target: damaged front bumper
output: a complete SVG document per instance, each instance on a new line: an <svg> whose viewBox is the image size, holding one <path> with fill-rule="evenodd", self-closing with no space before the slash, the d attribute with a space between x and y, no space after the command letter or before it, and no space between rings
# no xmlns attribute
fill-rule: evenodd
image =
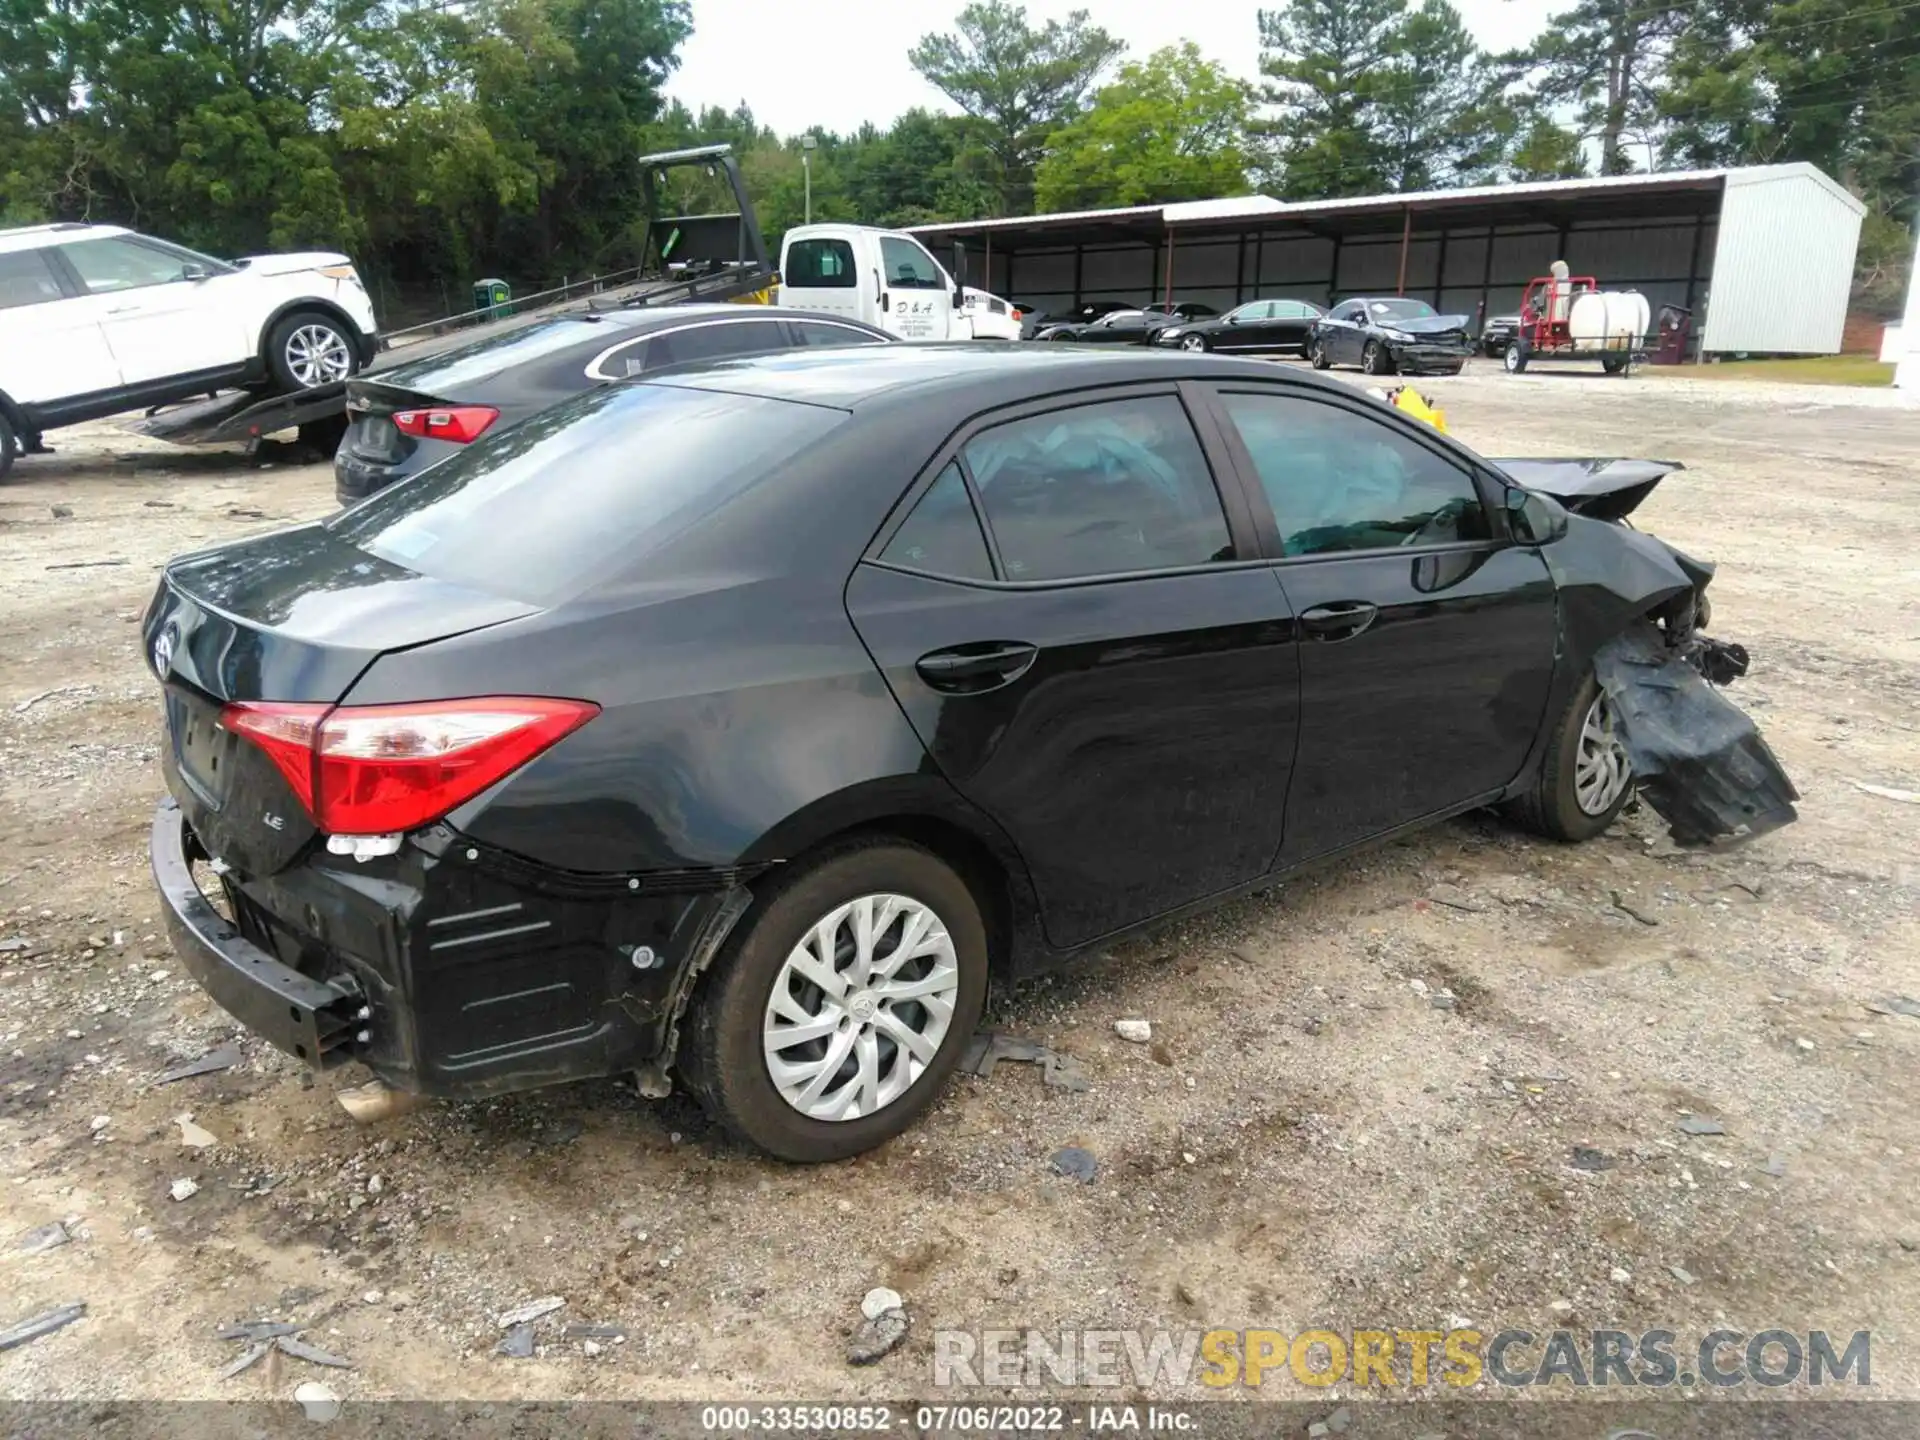
<svg viewBox="0 0 1920 1440"><path fill-rule="evenodd" d="M1715 688L1745 673L1748 658L1742 648L1692 635L1676 642L1652 623L1640 623L1600 647L1593 656L1596 679L1609 698L1641 795L1667 821L1675 843L1691 845L1759 836L1795 820L1798 792L1750 717Z"/></svg>
<svg viewBox="0 0 1920 1440"><path fill-rule="evenodd" d="M494 1095L572 1080L639 1071L649 1093L663 1093L677 1025L699 975L748 903L743 874L730 870L634 876L581 876L554 872L473 844L441 825L411 836L401 851L366 864L318 855L265 878L220 873L229 921L203 892L193 866L213 863L175 801L167 799L154 815L149 854L170 938L190 972L218 1004L255 1033L318 1070L357 1060L397 1091L448 1098Z"/></svg>

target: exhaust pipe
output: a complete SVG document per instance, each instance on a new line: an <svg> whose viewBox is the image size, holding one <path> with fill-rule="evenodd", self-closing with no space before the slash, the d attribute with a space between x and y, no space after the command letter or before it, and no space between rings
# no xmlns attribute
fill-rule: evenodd
<svg viewBox="0 0 1920 1440"><path fill-rule="evenodd" d="M395 1090L378 1078L364 1084L339 1091L336 1098L352 1119L359 1124L371 1124L407 1113L418 1105L422 1097L414 1093Z"/></svg>

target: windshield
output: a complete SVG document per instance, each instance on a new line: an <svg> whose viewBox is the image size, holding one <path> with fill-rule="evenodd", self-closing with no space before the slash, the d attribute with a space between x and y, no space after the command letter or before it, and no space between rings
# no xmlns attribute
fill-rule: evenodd
<svg viewBox="0 0 1920 1440"><path fill-rule="evenodd" d="M1433 317L1437 312L1427 302L1405 298L1391 298L1368 301L1367 307L1372 316L1379 320L1401 320Z"/></svg>
<svg viewBox="0 0 1920 1440"><path fill-rule="evenodd" d="M330 530L374 555L426 575L543 607L583 592L617 566L628 566L705 522L848 418L845 411L783 400L652 384L629 384L592 390L483 440L326 522Z"/></svg>

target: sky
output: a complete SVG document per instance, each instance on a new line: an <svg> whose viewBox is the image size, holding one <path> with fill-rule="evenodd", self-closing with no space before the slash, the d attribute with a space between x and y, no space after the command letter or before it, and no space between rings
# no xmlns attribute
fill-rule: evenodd
<svg viewBox="0 0 1920 1440"><path fill-rule="evenodd" d="M845 134L867 120L883 126L912 106L952 111L950 103L915 72L905 57L920 35L948 28L966 0L816 0L804 5L776 5L770 0L691 0L695 32L681 52L681 65L667 91L694 109L713 103L728 109L745 100L759 121L786 135L817 125ZM1133 57L1191 38L1205 55L1247 79L1257 79L1259 0L1024 0L1029 18L1037 23L1083 7L1100 26L1126 42ZM1513 49L1533 39L1551 8L1542 0L1453 0L1476 39L1488 50Z"/></svg>

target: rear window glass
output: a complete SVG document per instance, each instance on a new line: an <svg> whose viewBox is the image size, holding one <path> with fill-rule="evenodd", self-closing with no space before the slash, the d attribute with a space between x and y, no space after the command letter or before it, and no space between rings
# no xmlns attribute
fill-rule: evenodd
<svg viewBox="0 0 1920 1440"><path fill-rule="evenodd" d="M788 247L781 277L782 286L793 288L853 288L856 283L855 266L852 248L845 240L825 238L795 240Z"/></svg>
<svg viewBox="0 0 1920 1440"><path fill-rule="evenodd" d="M616 343L625 327L618 329L600 323L567 316L543 321L503 335L498 335L377 373L379 382L426 390L430 394L446 396L458 387L490 376L507 367L548 356L574 345L585 345L598 338L608 345Z"/></svg>
<svg viewBox="0 0 1920 1440"><path fill-rule="evenodd" d="M40 252L28 250L0 254L0 309L23 307L62 299L58 283L47 261Z"/></svg>
<svg viewBox="0 0 1920 1440"><path fill-rule="evenodd" d="M554 605L704 523L848 418L844 411L761 397L638 383L592 390L492 436L335 517L328 528L374 555L426 575L541 606Z"/></svg>

